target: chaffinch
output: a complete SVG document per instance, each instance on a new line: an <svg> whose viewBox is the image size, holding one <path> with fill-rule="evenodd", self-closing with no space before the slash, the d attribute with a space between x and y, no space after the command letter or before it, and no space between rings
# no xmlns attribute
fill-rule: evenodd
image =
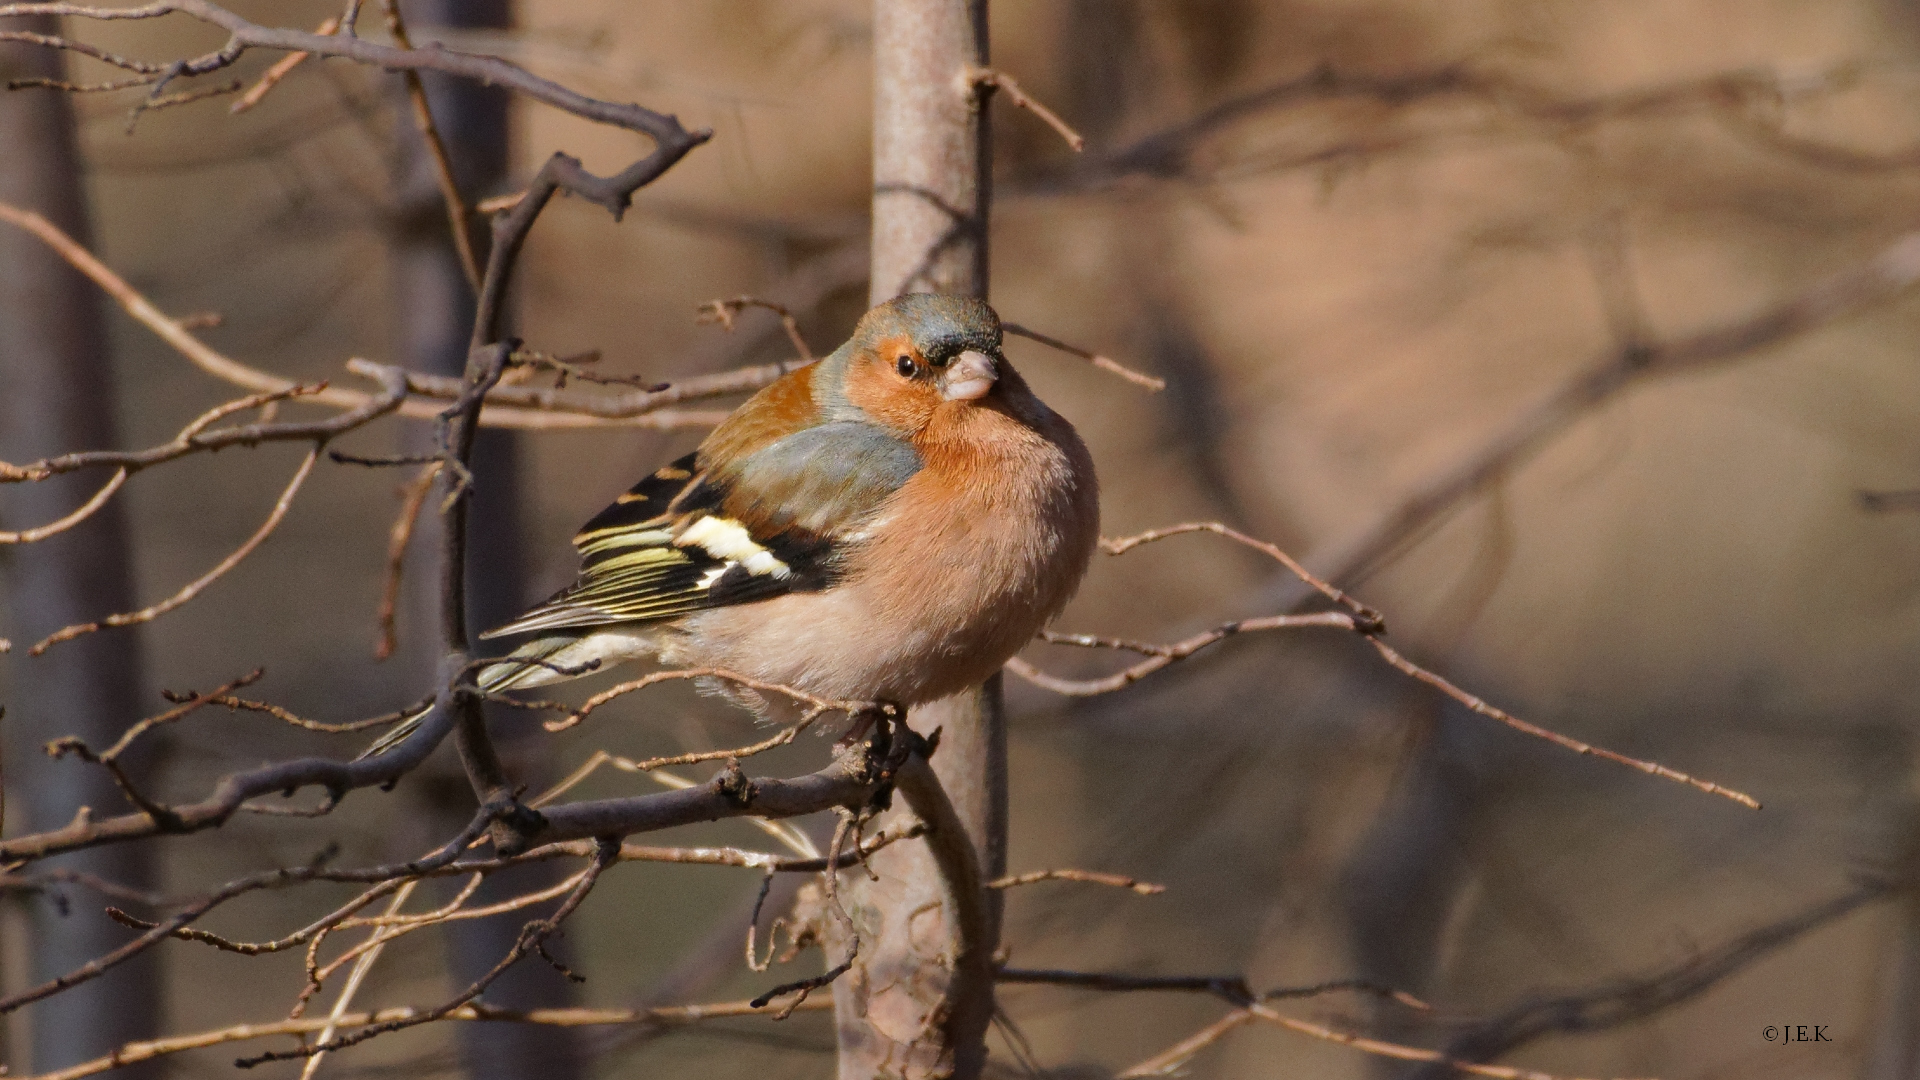
<svg viewBox="0 0 1920 1080"><path fill-rule="evenodd" d="M585 525L573 541L584 561L577 582L484 638L537 634L476 678L483 690L497 691L552 683L588 663L648 659L679 667L716 667L827 698L915 706L959 691L989 677L1065 606L1084 574L1098 538L1097 486L1090 455L1070 424L1036 398L1002 354L1000 319L983 301L951 295L909 294L875 307L860 320L849 340L821 362L789 373L745 402L690 454L646 477ZM383 737L371 754L404 739L412 723Z"/></svg>

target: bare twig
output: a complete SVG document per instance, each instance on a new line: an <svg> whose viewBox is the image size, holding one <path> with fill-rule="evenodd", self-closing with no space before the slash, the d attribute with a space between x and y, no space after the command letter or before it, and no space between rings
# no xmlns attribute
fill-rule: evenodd
<svg viewBox="0 0 1920 1080"><path fill-rule="evenodd" d="M1102 538L1099 543L1105 553L1116 556L1142 545L1175 536L1199 532L1210 532L1260 552L1282 564L1290 574L1324 596L1350 611L1378 630L1383 630L1384 626L1378 613L1363 605L1339 588L1308 571L1303 565L1277 546L1249 536L1215 521L1185 523L1154 529L1135 535L1116 539Z"/></svg>
<svg viewBox="0 0 1920 1080"><path fill-rule="evenodd" d="M117 492L130 475L126 467L115 470L115 474L84 503L68 514L46 525L19 531L0 531L0 544L34 543L72 528L92 516Z"/></svg>
<svg viewBox="0 0 1920 1080"><path fill-rule="evenodd" d="M1652 761L1633 758L1565 736L1522 720L1461 689L1442 677L1413 663L1375 636L1369 636L1368 641L1389 664L1407 675L1438 690L1472 711L1495 720L1523 733L1542 739L1579 754L1599 757L1663 778L1686 784L1704 792L1721 796L1754 810L1762 809L1761 803L1749 795L1690 775Z"/></svg>
<svg viewBox="0 0 1920 1080"><path fill-rule="evenodd" d="M695 377L616 395L582 393L558 387L499 385L489 392L484 422L493 426L498 413L514 417L524 414L549 417L547 422L522 424L517 418L511 426L588 426L598 423L631 423L679 403L758 390L802 365L796 362L778 362ZM408 389L418 396L452 401L460 396L460 379L409 372ZM696 426L688 417L699 418L699 423L710 425L726 414L688 412L672 414L676 426ZM353 360L346 367L355 372L365 361Z"/></svg>
<svg viewBox="0 0 1920 1080"><path fill-rule="evenodd" d="M415 50L374 43L352 34L323 35L289 29L261 27L207 0L160 0L134 8L104 8L68 2L15 3L0 5L0 17L50 15L101 20L150 19L177 12L226 31L230 38L221 50L187 61L162 65L126 60L79 41L34 35L37 44L77 51L126 69L154 75L199 76L231 65L248 49L261 48L344 58L394 71L434 71L498 86L597 123L620 127L647 135L656 142L655 156L668 158L659 171L711 137L710 131L686 131L676 118L635 105L596 100L541 78L504 59L439 47Z"/></svg>
<svg viewBox="0 0 1920 1080"><path fill-rule="evenodd" d="M402 72L415 125L430 159L445 209L455 250L470 287L477 294L481 288L481 266L473 248L470 227L470 212L460 191L446 147L435 123L423 82L418 71L409 69ZM397 46L405 51L413 49L397 0L383 0L385 21Z"/></svg>
<svg viewBox="0 0 1920 1080"><path fill-rule="evenodd" d="M32 482L87 468L116 467L133 473L198 452L211 452L235 446L255 446L273 442L326 440L361 426L397 408L407 391L394 369L379 368L375 373L385 373L382 394L366 399L360 407L323 420L307 423L260 423L206 430L214 421L238 411L263 407L290 398L322 396L326 383L295 386L276 392L256 394L222 404L197 418L169 442L141 451L82 451L36 461L20 466L0 465L0 482Z"/></svg>
<svg viewBox="0 0 1920 1080"><path fill-rule="evenodd" d="M1244 1009L1237 1009L1164 1051L1122 1071L1117 1076L1117 1080L1131 1080L1157 1076L1172 1075L1202 1050L1216 1042L1227 1034L1253 1019L1253 1015Z"/></svg>
<svg viewBox="0 0 1920 1080"><path fill-rule="evenodd" d="M207 705L214 704L220 696L257 682L264 674L264 667L256 669L225 684L208 695L190 694L180 696L168 695L169 699L180 703L176 708L153 717L142 719L127 729L117 741L100 755L103 760L113 760L126 750L137 738L154 728L176 721Z"/></svg>
<svg viewBox="0 0 1920 1080"><path fill-rule="evenodd" d="M665 407L688 400L758 389L791 369L786 364L765 366L690 380L661 393L612 396L581 395L551 390L514 394L515 387L494 398L502 404L488 407L482 422L488 426L519 428L563 428L617 425L669 429L711 426L725 414L669 411ZM300 384L246 365L214 350L155 305L94 256L42 216L0 202L0 219L33 233L115 299L125 311L207 374L233 385L261 393L284 393ZM365 393L330 386L311 395L312 402L350 410L364 409L375 398ZM409 392L429 397L458 398L460 380L408 375L405 386ZM442 408L426 401L403 400L398 411L411 419L437 419ZM388 368L358 358L346 366L355 373L369 376Z"/></svg>
<svg viewBox="0 0 1920 1080"><path fill-rule="evenodd" d="M506 970L558 931L559 927L578 907L595 884L601 872L613 862L618 850L616 843L601 840L595 860L578 878L571 891L551 917L527 923L509 953L488 972L447 1002L414 1015L371 1024L349 1034L284 1052L270 1051L235 1063L244 1067L277 1060L291 1060L352 1046L381 1035L441 1019L476 998Z"/></svg>
<svg viewBox="0 0 1920 1080"><path fill-rule="evenodd" d="M190 601L209 585L230 571L263 543L285 517L295 496L311 471L320 452L317 445L306 456L265 520L255 533L211 570L166 599L139 611L111 615L97 622L72 625L55 632L32 647L28 654L36 657L53 645L109 627L122 627L151 621Z"/></svg>
<svg viewBox="0 0 1920 1080"><path fill-rule="evenodd" d="M1128 889L1142 895L1155 895L1166 891L1166 886L1142 881L1122 875L1073 869L1049 869L1004 877L986 883L986 889L1003 889L1052 880L1090 883Z"/></svg>
<svg viewBox="0 0 1920 1080"><path fill-rule="evenodd" d="M1564 1080L1554 1074L1522 1068L1477 1064L1450 1058L1440 1052L1364 1037L1286 1015L1261 1004L1252 1004L1245 1010L1256 1018L1304 1035L1350 1047L1367 1053L1399 1060L1436 1063L1463 1072L1500 1080Z"/></svg>
<svg viewBox="0 0 1920 1080"><path fill-rule="evenodd" d="M380 600L376 612L376 640L374 654L376 660L385 660L391 657L396 647L396 618L406 554L421 511L443 466L437 460L400 489L401 507L390 530L386 564Z"/></svg>
<svg viewBox="0 0 1920 1080"><path fill-rule="evenodd" d="M646 392L659 392L669 389L672 384L640 375L605 375L584 366L600 361L601 353L597 350L564 357L556 357L530 350L515 351L508 362L512 369L501 385L518 385L542 370L553 372L555 376L554 389L563 389L569 379L602 385L634 387Z"/></svg>
<svg viewBox="0 0 1920 1080"><path fill-rule="evenodd" d="M1053 643L1090 647L1120 649L1144 654L1150 658L1105 677L1083 680L1064 679L1047 673L1017 657L1007 662L1006 668L1035 685L1054 692L1076 697L1095 696L1119 690L1207 647L1240 633L1308 627L1333 627L1353 630L1355 617L1342 611L1310 614L1256 617L1227 623L1169 645L1158 645L1090 635L1044 632L1041 639Z"/></svg>
<svg viewBox="0 0 1920 1080"><path fill-rule="evenodd" d="M1154 392L1164 390L1166 386L1165 380L1133 370L1108 357L1073 345L1029 329L1019 324L1002 322L1002 328L1004 332L1027 338L1060 351L1088 360L1093 366L1116 375L1129 382Z"/></svg>
<svg viewBox="0 0 1920 1080"><path fill-rule="evenodd" d="M170 95L151 96L138 104L129 120L130 131L134 120L142 112L187 104L214 97L240 92L243 84L236 80L225 83Z"/></svg>
<svg viewBox="0 0 1920 1080"><path fill-rule="evenodd" d="M843 812L830 843L822 878L826 908L841 923L848 950L844 960L817 976L779 985L751 1000L753 1007L762 1007L777 998L792 994L798 995L774 1015L776 1019L784 1019L809 997L812 990L829 985L850 970L860 951L860 940L851 918L839 900L837 878L843 845L855 819L853 812Z"/></svg>
<svg viewBox="0 0 1920 1080"><path fill-rule="evenodd" d="M1008 661L1007 669L1040 687L1071 696L1093 696L1122 688L1231 635L1245 631L1311 626L1345 629L1363 637L1391 667L1438 690L1475 712L1579 754L1599 757L1730 799L1757 811L1762 805L1749 795L1648 760L1636 759L1565 736L1522 720L1461 689L1439 675L1414 663L1380 640L1386 628L1381 616L1337 587L1308 573L1299 563L1276 546L1251 538L1218 522L1193 522L1154 530L1118 540L1101 539L1102 549L1116 556L1144 543L1193 532L1212 532L1267 554L1323 595L1346 608L1344 612L1270 616L1234 621L1166 647L1104 637L1043 632L1042 639L1054 643L1135 651L1150 658L1105 678L1074 681L1051 675L1018 658Z"/></svg>
<svg viewBox="0 0 1920 1080"><path fill-rule="evenodd" d="M743 295L734 298L711 300L701 306L699 321L703 323L717 323L730 333L734 330L734 317L746 307L756 307L770 311L777 315L786 334L800 356L802 364L814 362L816 358L799 331L796 318L792 311L782 304L749 296Z"/></svg>
<svg viewBox="0 0 1920 1080"><path fill-rule="evenodd" d="M284 1035L302 1036L325 1030L331 1022L337 1028L360 1028L415 1017L428 1010L419 1006L400 1006L371 1012L345 1013L337 1018L309 1018L239 1025L192 1034L125 1044L109 1055L57 1071L26 1077L22 1080L78 1080L129 1065L190 1050ZM571 1028L576 1027L645 1024L676 1026L714 1019L767 1015L744 1001L643 1008L567 1008L514 1010L469 1003L449 1012L440 1018L453 1021L523 1023ZM805 1010L824 1010L832 1006L823 1000L800 1006Z"/></svg>
<svg viewBox="0 0 1920 1080"><path fill-rule="evenodd" d="M798 727L810 724L819 715L826 712L842 712L850 714L877 707L875 703L825 699L785 685L760 681L722 668L695 668L657 672L615 686L593 696L577 708L550 702L536 703L541 707L568 710L568 716L544 724L548 731L557 732L577 725L602 706L622 696L668 681L695 679L723 680L757 692L778 694L809 706L811 711ZM760 752L791 740L792 734L784 733L752 748L705 753L697 756L681 755L657 760L654 765L680 764Z"/></svg>
<svg viewBox="0 0 1920 1080"><path fill-rule="evenodd" d="M505 808L493 805L483 809L460 835L428 855L408 863L370 868L357 872L327 871L320 865L278 869L242 877L179 909L160 922L148 924L122 917L121 921L148 928L138 938L45 983L0 998L0 1015L93 979L176 934L227 901L244 894L317 879L392 882L396 888L401 880L453 862L473 839L484 833L491 818ZM67 830L93 828L89 821L77 820Z"/></svg>
<svg viewBox="0 0 1920 1080"><path fill-rule="evenodd" d="M238 114L249 110L258 105L267 94L313 54L305 51L294 51L270 67L244 95L230 107L230 114ZM329 17L316 28L315 33L322 36L330 36L338 32L341 24L339 17Z"/></svg>
<svg viewBox="0 0 1920 1080"><path fill-rule="evenodd" d="M1077 153L1084 150L1086 140L1054 112L1026 93L1011 76L993 69L969 66L963 72L963 79L973 88L996 88L1004 92L1012 103L1033 113L1061 136L1071 149Z"/></svg>
<svg viewBox="0 0 1920 1080"><path fill-rule="evenodd" d="M118 467L113 477L80 507L51 524L17 532L0 532L0 544L36 542L74 527L99 510L134 472L198 451L214 451L230 445L254 445L271 441L321 439L366 423L398 406L405 385L389 377L386 392L363 407L318 423L274 425L266 422L208 432L204 430L220 418L245 409L268 407L287 398L318 393L323 386L297 386L278 393L253 395L215 407L191 423L170 443L140 452L95 451L71 454L18 466L0 463L0 483L35 481L74 470L99 466Z"/></svg>
<svg viewBox="0 0 1920 1080"><path fill-rule="evenodd" d="M324 1043L332 1039L341 1026L341 1022L365 978L382 953L387 939L377 930L368 937L374 944L361 954L327 1017L327 1025L320 1030L317 1041ZM395 892L388 905L387 914L391 916L398 913L411 896L418 879L412 879ZM303 1066L300 1080L311 1080L325 1057L325 1053L315 1053Z"/></svg>
<svg viewBox="0 0 1920 1080"><path fill-rule="evenodd" d="M223 706L230 710L253 712L269 715L292 726L311 731L329 734L353 733L395 723L431 705L433 698L425 698L409 708L361 720L339 723L328 723L301 718L281 706L224 695L214 695L205 699L206 704Z"/></svg>

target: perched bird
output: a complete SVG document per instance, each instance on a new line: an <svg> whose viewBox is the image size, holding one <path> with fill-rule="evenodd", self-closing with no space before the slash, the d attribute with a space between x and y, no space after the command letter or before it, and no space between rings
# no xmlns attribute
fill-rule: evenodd
<svg viewBox="0 0 1920 1080"><path fill-rule="evenodd" d="M584 559L578 580L546 602L483 636L536 635L476 677L488 692L535 686L574 676L582 666L646 658L677 667L716 667L827 698L913 706L952 694L988 678L1061 610L1079 585L1098 537L1097 487L1090 455L1070 424L1036 398L1001 353L1001 322L988 304L961 296L910 293L871 309L840 348L818 363L789 373L745 402L690 454L648 476L585 525L573 541ZM418 717L387 734L369 753L392 747L420 722Z"/></svg>

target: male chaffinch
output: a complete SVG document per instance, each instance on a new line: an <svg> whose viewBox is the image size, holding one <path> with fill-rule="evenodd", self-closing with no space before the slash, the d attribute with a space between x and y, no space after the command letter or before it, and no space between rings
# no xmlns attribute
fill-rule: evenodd
<svg viewBox="0 0 1920 1080"><path fill-rule="evenodd" d="M849 340L821 362L789 373L742 404L695 451L645 478L584 526L573 541L584 559L578 581L528 613L482 637L539 634L477 676L482 689L495 691L553 683L593 660L601 667L640 657L679 667L716 667L827 698L875 701L909 707L955 693L990 676L1066 605L1087 567L1098 536L1097 486L1090 455L1070 424L1036 398L1002 354L1000 319L986 303L959 296L912 293L879 305L862 317ZM375 754L405 737L411 722L375 743Z"/></svg>

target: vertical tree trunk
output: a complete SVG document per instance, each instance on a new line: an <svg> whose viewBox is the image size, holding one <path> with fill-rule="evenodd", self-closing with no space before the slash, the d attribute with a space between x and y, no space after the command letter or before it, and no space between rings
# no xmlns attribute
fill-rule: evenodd
<svg viewBox="0 0 1920 1080"><path fill-rule="evenodd" d="M404 120L400 223L393 248L394 318L404 364L415 370L458 378L465 368L477 300L456 252L431 160L411 120ZM469 632L483 631L518 615L526 599L517 441L510 432L481 431L472 456L475 479L467 571ZM469 204L504 190L510 166L510 96L503 90L429 73L422 75L435 123L450 158L458 187ZM578 1044L573 1030L536 1025L465 1024L457 1031L465 1074L475 1080L569 1080L580 1075ZM404 645L428 682L441 654L434 628L440 601L437 561L442 545L437 519L429 503L408 564L414 639ZM501 917L448 923L442 936L453 983L464 986L481 977L511 950L524 919L537 916L538 910ZM511 0L409 0L402 9L416 38L431 38L435 29L504 30L513 25ZM416 789L439 837L457 831L474 812L472 792L456 766L443 758L418 773ZM507 972L487 990L487 1002L506 1008L565 1007L573 1002L568 982L545 964L530 960ZM489 717L500 749L524 781L538 784L547 746L530 714L505 711ZM556 881L559 866L537 865L488 878L475 897L477 906L506 899ZM488 232L474 222L468 233L483 266ZM415 451L430 451L431 433L423 425L414 430Z"/></svg>
<svg viewBox="0 0 1920 1080"><path fill-rule="evenodd" d="M13 228L0 228L0 407L0 458L17 462L67 451L116 447L115 403L101 300L92 284L36 239ZM6 732L12 784L27 819L14 827L21 832L59 827L85 805L100 814L123 813L128 806L104 770L48 761L39 748L57 735L77 735L96 747L108 744L138 715L141 662L138 635L122 629L82 637L37 658L13 657ZM78 528L49 540L2 551L15 631L28 643L56 628L136 607L130 582L128 541L119 502L114 500ZM90 233L71 105L63 92L34 89L0 94L0 199L42 215L85 244ZM33 1070L46 1071L96 1057L123 1042L156 1035L162 1001L157 951L33 1007ZM105 917L96 894L76 892L64 913L50 895L33 897L32 981L40 982L78 967L126 941L130 933ZM0 521L14 529L55 520L81 503L107 476L84 473L33 484L13 485L0 496ZM153 887L150 845L123 844L77 853L57 862L140 889ZM23 77L62 77L60 53L29 45L0 45L0 83ZM58 34L57 19L0 20L8 28ZM157 1063L129 1068L129 1077L158 1077Z"/></svg>
<svg viewBox="0 0 1920 1080"><path fill-rule="evenodd" d="M1899 923L1883 946L1891 977L1878 1010L1877 1030L1868 1037L1862 1080L1920 1080L1920 893L1910 890L1899 900ZM1878 841L1871 850L1870 863L1894 874L1910 874L1920 863L1920 800L1914 789L1920 778L1909 771L1871 770L1867 793L1867 818L1875 827L1868 833ZM1906 744L1905 735L1897 735L1887 741Z"/></svg>
<svg viewBox="0 0 1920 1080"><path fill-rule="evenodd" d="M988 289L987 219L990 206L990 148L986 117L965 70L988 64L987 0L876 0L873 50L875 61L874 195L871 299L875 304L912 290L987 296ZM985 1062L984 1036L993 1012L991 989L953 980L955 914L943 907L937 868L922 844L898 844L874 857L875 883L858 870L845 875L842 895L861 941L854 967L834 985L841 1080L889 1077L978 1076ZM980 688L915 710L910 723L923 734L942 731L933 767L972 839L984 874L995 877L1004 870L1007 815L1006 750L998 675ZM990 893L988 951L996 947L999 923L998 895Z"/></svg>

